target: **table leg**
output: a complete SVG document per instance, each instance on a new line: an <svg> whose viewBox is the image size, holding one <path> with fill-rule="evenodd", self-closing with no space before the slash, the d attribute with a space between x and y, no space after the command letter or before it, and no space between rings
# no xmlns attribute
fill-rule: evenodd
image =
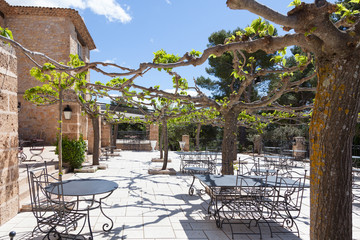
<svg viewBox="0 0 360 240"><path fill-rule="evenodd" d="M88 207L87 212L88 224L90 235L89 240L93 240L93 232L92 231L90 219L89 209Z"/></svg>
<svg viewBox="0 0 360 240"><path fill-rule="evenodd" d="M192 196L194 192L194 187L193 187L195 180L195 176L193 176L193 180L189 188L189 192L188 192L190 196Z"/></svg>
<svg viewBox="0 0 360 240"><path fill-rule="evenodd" d="M112 194L112 192L106 196L102 198L100 198L100 203L99 201L101 213L108 219L110 220L111 224L105 223L102 228L104 230L102 231L108 232L112 229L114 224L112 219L105 214L102 207L102 200L106 198Z"/></svg>

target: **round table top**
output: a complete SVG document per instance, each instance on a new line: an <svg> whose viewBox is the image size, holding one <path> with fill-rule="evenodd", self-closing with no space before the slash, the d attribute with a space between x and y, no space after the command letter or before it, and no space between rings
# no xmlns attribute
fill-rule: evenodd
<svg viewBox="0 0 360 240"><path fill-rule="evenodd" d="M69 180L63 181L63 195L66 196L85 196L102 194L114 191L117 187L118 189L118 184L112 181L100 179L77 179L75 180ZM56 186L55 188L53 184L51 184L45 189L48 191L54 194L58 194L58 189Z"/></svg>

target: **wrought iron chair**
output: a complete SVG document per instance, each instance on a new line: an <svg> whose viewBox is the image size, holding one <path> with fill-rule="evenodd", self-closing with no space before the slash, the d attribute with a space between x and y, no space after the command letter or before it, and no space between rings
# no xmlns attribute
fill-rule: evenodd
<svg viewBox="0 0 360 240"><path fill-rule="evenodd" d="M189 194L191 197L194 193L194 189L195 191L194 185L195 179L194 174L216 174L217 172L216 163L216 159L213 159L203 154L197 154L199 155L194 155L193 158L194 159L187 163L186 167L183 168L184 172L189 174L193 176L193 179L191 184L189 188Z"/></svg>
<svg viewBox="0 0 360 240"><path fill-rule="evenodd" d="M36 158L41 158L39 159L43 160L43 157L40 155L43 153L44 149L44 140L42 139L32 139L30 147L30 151L32 155L30 159L31 160L35 159L36 161Z"/></svg>
<svg viewBox="0 0 360 240"><path fill-rule="evenodd" d="M257 176L250 177L240 176L237 181L238 185L236 188L227 190L226 194L221 200L216 202L217 206L217 212L214 214L217 226L221 228L223 224L229 224L231 230L233 240L235 235L239 235L243 234L248 235L259 235L262 240L262 231L260 223L266 223L270 230L270 226L266 219L263 218L261 201L264 197L268 176L255 177ZM235 228L236 225L245 225L249 230L243 229ZM255 227L259 230L257 232L250 228L253 222Z"/></svg>
<svg viewBox="0 0 360 240"><path fill-rule="evenodd" d="M353 156L352 161L352 199L353 201L358 200L360 200L360 184L359 180L360 174L360 157L358 156Z"/></svg>
<svg viewBox="0 0 360 240"><path fill-rule="evenodd" d="M279 176L277 180L272 194L267 196L267 201L264 201L261 203L267 211L263 211L263 215L265 219L273 220L275 224L271 224L271 228L272 233L287 233L292 232L297 233L298 237L300 237L299 229L295 221L299 217L301 210L304 191L305 187L305 183L307 170L304 170L304 174L302 171L289 171L286 176ZM279 225L287 231L282 230L276 231L273 229L278 229ZM265 217L265 213L267 214Z"/></svg>
<svg viewBox="0 0 360 240"><path fill-rule="evenodd" d="M38 171L32 170L27 165L27 170L29 185L31 204L32 211L37 221L37 226L33 229L32 236L36 230L46 234L42 239L48 239L53 238L62 239L65 235L67 239L78 239L79 236L84 239L86 238L80 235L86 223L87 214L75 212L74 204L70 202L66 202L62 194L55 195L50 193L52 190L56 189L58 193L63 193L63 188L62 181L49 174L46 166ZM80 230L76 230L78 226L81 226ZM82 222L82 225L78 224Z"/></svg>

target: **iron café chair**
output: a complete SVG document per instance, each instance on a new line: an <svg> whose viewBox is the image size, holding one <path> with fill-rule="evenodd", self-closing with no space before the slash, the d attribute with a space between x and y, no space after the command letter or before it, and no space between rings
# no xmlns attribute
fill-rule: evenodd
<svg viewBox="0 0 360 240"><path fill-rule="evenodd" d="M51 239L55 238L60 239L64 238L69 239L77 239L80 237L86 239L82 236L80 234L84 228L88 217L86 213L79 213L74 208L74 204L70 202L66 202L62 194L51 194L48 188L52 189L57 188L57 193L63 193L63 188L62 181L49 174L45 163L45 167L37 171L34 169L30 169L27 164L27 171L30 194L31 205L31 209L34 216L36 218L37 224L33 230L32 237L37 230L46 235L42 239ZM80 230L76 229L80 226Z"/></svg>

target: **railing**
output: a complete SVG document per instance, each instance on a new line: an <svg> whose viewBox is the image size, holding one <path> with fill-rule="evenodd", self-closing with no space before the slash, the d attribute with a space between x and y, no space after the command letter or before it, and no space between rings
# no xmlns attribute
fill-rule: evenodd
<svg viewBox="0 0 360 240"><path fill-rule="evenodd" d="M117 137L117 139L130 139L143 140L147 140L149 135L146 131L119 131Z"/></svg>
<svg viewBox="0 0 360 240"><path fill-rule="evenodd" d="M211 150L214 151L221 151L222 141L223 140L215 139L204 139L202 138L199 140L200 144L200 145L197 150L196 141L196 139L195 138L191 138L189 139L190 151L196 151L194 150L201 151Z"/></svg>

